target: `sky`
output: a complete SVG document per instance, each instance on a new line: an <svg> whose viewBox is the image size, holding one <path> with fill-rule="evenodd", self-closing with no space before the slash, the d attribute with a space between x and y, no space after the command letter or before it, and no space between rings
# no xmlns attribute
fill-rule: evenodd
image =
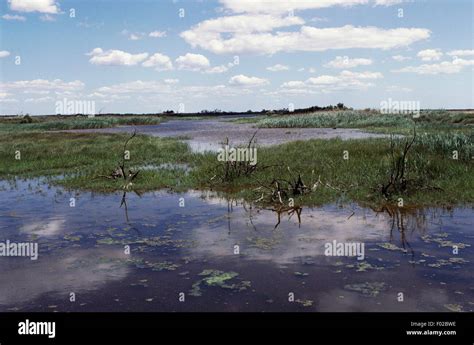
<svg viewBox="0 0 474 345"><path fill-rule="evenodd" d="M181 112L197 112L205 109L210 110L240 111L329 105L341 102L353 108L380 108L383 101L418 101L421 108L474 108L474 35L473 31L474 1L470 0L227 0L155 0L0 0L0 114L54 114L58 112L58 105L73 101L94 103L95 113L152 113L170 110Z"/></svg>

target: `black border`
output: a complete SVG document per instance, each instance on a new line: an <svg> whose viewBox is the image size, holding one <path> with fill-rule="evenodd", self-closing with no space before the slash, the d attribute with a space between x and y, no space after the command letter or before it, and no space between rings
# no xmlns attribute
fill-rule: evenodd
<svg viewBox="0 0 474 345"><path fill-rule="evenodd" d="M474 344L474 313L292 313L127 313L0 313L0 345L17 344L220 344L378 344L450 344ZM50 339L45 335L18 335L18 323L27 319L33 321L56 321L56 338ZM427 335L406 336L406 330L421 330L410 325L412 321L422 322L435 321L457 322L455 327L427 327L433 330L456 330L456 335L431 336Z"/></svg>

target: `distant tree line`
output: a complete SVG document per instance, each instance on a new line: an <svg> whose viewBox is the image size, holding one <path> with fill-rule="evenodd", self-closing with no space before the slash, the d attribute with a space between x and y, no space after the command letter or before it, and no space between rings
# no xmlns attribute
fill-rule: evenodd
<svg viewBox="0 0 474 345"><path fill-rule="evenodd" d="M173 110L166 110L161 112L151 113L101 113L94 115L98 117L105 116L160 116L164 115L175 116L193 116L206 115L210 116L215 115L228 115L251 114L298 114L311 113L321 111L351 110L354 109L346 107L343 103L337 103L336 105L320 106L313 106L305 108L300 108L292 110L288 108L276 109L273 110L269 109L263 109L260 111L254 111L250 109L246 111L224 111L220 109L209 110L205 109L195 113L184 113L176 112ZM67 115L57 114L55 115L45 115L43 116L70 117L78 117L89 116L84 114L79 114ZM33 121L29 114L24 115L21 113L16 115L19 117L23 117L25 122L31 122ZM5 116L13 116L11 115L2 115Z"/></svg>

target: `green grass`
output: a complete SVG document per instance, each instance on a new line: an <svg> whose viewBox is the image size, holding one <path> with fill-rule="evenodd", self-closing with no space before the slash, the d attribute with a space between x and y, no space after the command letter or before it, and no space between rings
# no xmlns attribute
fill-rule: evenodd
<svg viewBox="0 0 474 345"><path fill-rule="evenodd" d="M258 123L263 120L268 118L268 116L266 115L255 115L257 116L249 117L238 118L230 120L229 121L229 122L239 124L245 124L249 123L253 124Z"/></svg>
<svg viewBox="0 0 474 345"><path fill-rule="evenodd" d="M419 128L430 129L457 129L461 130L466 127L474 128L474 114L462 112L432 111L422 111L419 118L414 119L410 114L381 114L375 111L351 111L321 112L302 115L290 115L270 117L261 120L256 123L257 127L268 128L360 128L383 132L396 132L404 134L412 128L415 122Z"/></svg>
<svg viewBox="0 0 474 345"><path fill-rule="evenodd" d="M61 130L84 129L91 129L106 128L124 125L153 125L161 123L163 119L159 117L135 116L125 116L121 117L115 116L100 116L89 118L85 116L75 117L76 116L66 117L63 116L58 118L50 117L30 117L32 123L22 123L22 118L16 118L4 119L0 121L0 131L48 131Z"/></svg>
<svg viewBox="0 0 474 345"><path fill-rule="evenodd" d="M377 186L388 181L390 162L390 142L386 139L371 139L343 141L339 139L315 140L290 143L270 148L258 149L258 163L264 166L282 165L254 173L250 178L239 178L226 187L236 195L248 199L254 199L260 195L252 190L260 185L257 181L269 183L275 178L291 180L300 174L307 186L313 185L320 177L321 181L346 192L342 194L330 188L319 188L314 192L300 198L298 202L311 205L332 202L341 199L375 205L379 205L386 202L377 190ZM453 160L451 153L454 146L446 146L441 150L443 144L436 139L424 139L416 143L408 158L408 178L416 183L418 188L412 188L403 195L396 195L391 202L395 203L398 197L402 197L406 205L433 205L474 203L474 177L473 160L468 159L467 151L474 153L472 135L468 144L460 147L460 160ZM349 151L349 160L343 160L343 150Z"/></svg>
<svg viewBox="0 0 474 345"><path fill-rule="evenodd" d="M115 181L102 178L93 178L99 175L109 175L118 165L121 160L124 141L130 136L125 134L83 133L46 133L30 132L26 134L22 133L0 133L0 176L6 178L17 176L29 177L61 175L65 178L57 180L58 183L74 188L107 191L116 190L122 187L121 181ZM186 144L173 139L160 139L138 134L129 144L126 149L130 151L131 158L127 166L133 166L151 164L159 164L171 162L193 164L194 157L190 152ZM171 170L161 169L141 172L137 184L137 189L148 190L176 186L176 181L180 176L185 177L185 172L181 169ZM15 160L15 154L18 150L21 154L21 160Z"/></svg>
<svg viewBox="0 0 474 345"><path fill-rule="evenodd" d="M343 193L328 187L320 187L315 191L296 200L298 204L313 205L336 201L340 199L374 205L386 203L377 190L377 186L386 181L389 172L390 144L389 139L370 139L343 141L339 139L300 141L272 147L258 149L258 166L272 166L267 169L259 169L248 177L241 177L225 183L219 181L220 165L215 154L203 154L191 153L187 145L177 140L138 135L127 145L131 155L127 167L135 167L150 164L156 165L164 163L187 163L191 169L188 173L181 168L142 170L134 182L133 189L139 191L157 190L163 188L178 190L211 188L233 196L253 200L260 196L260 192L255 190L262 184L267 185L275 178L292 179L300 173L306 186L311 186L318 178L336 188L348 191ZM122 190L123 182L96 177L110 174L120 160L126 134L14 132L10 133L0 132L0 178L50 176L53 182L69 188L102 191ZM474 136L470 134L420 134L408 161L408 176L418 187L409 189L403 196L406 205L474 204L474 173L472 161ZM459 160L452 160L453 149L459 150ZM343 160L343 150L349 151L349 160ZM21 151L21 160L15 160L15 151Z"/></svg>

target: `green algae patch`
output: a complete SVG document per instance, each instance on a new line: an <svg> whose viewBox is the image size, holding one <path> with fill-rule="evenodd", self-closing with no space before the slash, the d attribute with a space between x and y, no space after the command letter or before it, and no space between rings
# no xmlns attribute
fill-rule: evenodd
<svg viewBox="0 0 474 345"><path fill-rule="evenodd" d="M449 310L455 312L462 312L463 310L462 306L458 304L445 304L444 307Z"/></svg>
<svg viewBox="0 0 474 345"><path fill-rule="evenodd" d="M180 265L168 261L156 262L151 262L147 260L141 259L130 259L126 262L133 264L137 268L149 268L153 270L154 271L173 271L180 267Z"/></svg>
<svg viewBox="0 0 474 345"><path fill-rule="evenodd" d="M211 269L207 269L198 274L198 276L205 276L193 284L191 289L188 295L195 296L202 296L202 287L218 287L235 291L241 291L245 290L251 286L251 281L235 281L239 274L236 272L231 271L227 272Z"/></svg>
<svg viewBox="0 0 474 345"><path fill-rule="evenodd" d="M406 250L395 245L391 243L385 242L387 243L382 243L376 244L380 247L384 249L395 251L399 251L406 252Z"/></svg>
<svg viewBox="0 0 474 345"><path fill-rule="evenodd" d="M448 260L444 259L440 259L438 260L434 263L428 264L429 267L438 268L440 268L444 266L448 266L464 264L470 262L461 258L457 258L453 257L455 258L449 258Z"/></svg>
<svg viewBox="0 0 474 345"><path fill-rule="evenodd" d="M247 241L250 243L249 247L257 248L263 250L271 250L275 248L280 242L279 240L260 237L247 237Z"/></svg>
<svg viewBox="0 0 474 345"><path fill-rule="evenodd" d="M364 262L359 262L355 265L356 269L357 267L356 272L365 272L369 270L382 270L385 268L383 267L372 265L370 263L363 261Z"/></svg>
<svg viewBox="0 0 474 345"><path fill-rule="evenodd" d="M375 297L379 295L379 293L385 289L387 285L383 282L364 282L366 283L350 284L346 285L343 287L347 290L358 292L365 296L371 297Z"/></svg>
<svg viewBox="0 0 474 345"><path fill-rule="evenodd" d="M217 286L227 288L232 286L234 285L230 285L226 284L227 281L232 279L238 276L238 273L234 272L226 272L215 270L205 270L198 275L203 276L208 276L202 280L209 286Z"/></svg>
<svg viewBox="0 0 474 345"><path fill-rule="evenodd" d="M304 307L309 307L313 306L314 301L306 299L298 299L294 301L297 303L298 303Z"/></svg>
<svg viewBox="0 0 474 345"><path fill-rule="evenodd" d="M64 238L64 240L73 242L77 242L81 240L83 238L80 235L76 236L70 235L66 235L62 238Z"/></svg>

